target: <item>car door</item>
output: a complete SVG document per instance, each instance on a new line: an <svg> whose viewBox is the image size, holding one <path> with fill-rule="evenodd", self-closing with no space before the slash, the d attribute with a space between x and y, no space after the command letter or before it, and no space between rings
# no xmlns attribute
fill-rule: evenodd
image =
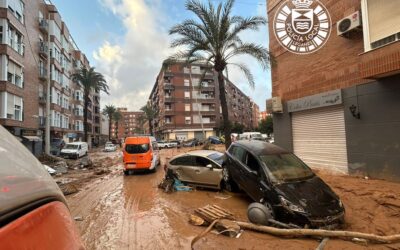
<svg viewBox="0 0 400 250"><path fill-rule="evenodd" d="M174 160L174 164L175 172L179 180L192 183L193 182L192 178L195 166L194 165L194 160L192 156L187 155L178 158Z"/></svg>
<svg viewBox="0 0 400 250"><path fill-rule="evenodd" d="M199 156L194 156L194 161L195 167L193 168L194 172L191 172L192 176L193 182L203 185L207 186L211 186L215 187L218 186L221 180L221 173L222 169L216 164L209 159ZM210 166L211 164L211 167L207 167Z"/></svg>
<svg viewBox="0 0 400 250"><path fill-rule="evenodd" d="M153 162L155 165L156 167L159 162L159 153L158 144L156 142L152 142L153 158Z"/></svg>
<svg viewBox="0 0 400 250"><path fill-rule="evenodd" d="M247 151L246 150L245 158L245 162L242 174L242 179L243 183L241 186L246 192L246 193L256 201L259 201L264 198L263 188L262 188L260 183L263 178L262 177L262 170L260 165L258 161L254 155Z"/></svg>
<svg viewBox="0 0 400 250"><path fill-rule="evenodd" d="M229 157L228 161L230 174L234 181L241 186L244 182L243 181L243 174L245 166L245 161L246 151L242 148L238 146L232 146L232 148L230 151L232 157Z"/></svg>

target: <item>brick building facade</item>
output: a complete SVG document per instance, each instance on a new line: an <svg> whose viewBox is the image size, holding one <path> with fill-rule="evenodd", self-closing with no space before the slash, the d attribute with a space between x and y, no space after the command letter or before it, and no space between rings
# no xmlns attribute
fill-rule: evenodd
<svg viewBox="0 0 400 250"><path fill-rule="evenodd" d="M274 19L277 9L286 1L272 0L267 2L267 9L269 20L269 42L270 50L276 58L276 64L272 69L272 96L281 98L284 112L274 113L274 128L275 140L277 144L293 151L312 167L322 168L345 173L362 173L373 177L400 180L400 90L400 1L379 1L379 6L372 0L321 0L330 14L332 27L329 38L324 46L317 51L309 54L296 54L288 51L278 43L274 30ZM337 25L355 22L362 19L362 24L339 35Z"/></svg>
<svg viewBox="0 0 400 250"><path fill-rule="evenodd" d="M44 129L46 121L46 92L48 79L51 85L51 117L51 137L63 138L67 141L72 140L80 140L83 136L83 115L82 86L71 81L71 74L82 65L89 66L89 62L74 43L68 29L54 5L49 5L43 0L24 1L20 0L1 0L0 5L0 26L1 30L0 39L0 123L23 142L36 155L42 151L44 138ZM99 93L94 93L91 97L92 105L90 109L90 136L95 142L100 132L100 117L98 120L100 105ZM48 72L48 61L50 65L50 72Z"/></svg>
<svg viewBox="0 0 400 250"><path fill-rule="evenodd" d="M197 138L201 139L207 137L217 134L221 124L222 116L220 105L218 83L216 73L212 71L205 73L205 65L199 64L194 64L187 66L180 64L176 64L160 71L150 95L149 100L153 107L159 111L159 115L154 122L154 131L157 138L187 140L185 139ZM252 102L250 98L246 95L230 81L226 78L226 87L229 112L229 119L232 123L236 123L244 124L246 128L251 129L255 126L254 119L258 110L258 106ZM202 83L199 82L204 74L204 78Z"/></svg>
<svg viewBox="0 0 400 250"><path fill-rule="evenodd" d="M140 124L140 120L144 113L141 111L130 111L129 112L127 108L117 108L117 110L122 114L121 119L118 123L118 129L117 126L117 122L113 121L112 127L111 128L112 138L121 139L138 134L146 134L146 130L144 129L144 125Z"/></svg>

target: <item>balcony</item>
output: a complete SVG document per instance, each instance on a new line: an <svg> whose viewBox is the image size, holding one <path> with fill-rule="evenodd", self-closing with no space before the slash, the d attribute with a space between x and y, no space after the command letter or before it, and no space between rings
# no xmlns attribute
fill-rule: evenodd
<svg viewBox="0 0 400 250"><path fill-rule="evenodd" d="M172 77L175 75L170 71L166 71L164 74L165 77Z"/></svg>
<svg viewBox="0 0 400 250"><path fill-rule="evenodd" d="M39 20L39 27L40 31L45 32L43 33L47 33L49 28L49 24L47 20L42 18L42 19Z"/></svg>
<svg viewBox="0 0 400 250"><path fill-rule="evenodd" d="M46 99L46 94L44 93L40 94L39 95L39 104L45 104L47 100Z"/></svg>
<svg viewBox="0 0 400 250"><path fill-rule="evenodd" d="M39 55L45 58L49 57L48 56L48 48L49 50L47 43L45 42L40 41L39 44Z"/></svg>
<svg viewBox="0 0 400 250"><path fill-rule="evenodd" d="M42 68L39 68L39 79L43 80L47 80L48 78L47 68L46 70L43 66Z"/></svg>
<svg viewBox="0 0 400 250"><path fill-rule="evenodd" d="M40 115L38 120L39 126L40 128L44 128L46 124L46 117L42 116L41 117Z"/></svg>
<svg viewBox="0 0 400 250"><path fill-rule="evenodd" d="M176 88L170 83L164 83L164 90L173 90Z"/></svg>

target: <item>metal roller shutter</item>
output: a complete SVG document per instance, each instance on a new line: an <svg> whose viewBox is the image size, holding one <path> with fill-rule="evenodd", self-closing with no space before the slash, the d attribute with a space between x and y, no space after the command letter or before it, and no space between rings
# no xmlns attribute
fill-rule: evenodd
<svg viewBox="0 0 400 250"><path fill-rule="evenodd" d="M344 116L343 108L340 105L335 107L323 108L292 113L292 125L294 153L312 168L320 168L343 173L348 173L347 151L346 142Z"/></svg>

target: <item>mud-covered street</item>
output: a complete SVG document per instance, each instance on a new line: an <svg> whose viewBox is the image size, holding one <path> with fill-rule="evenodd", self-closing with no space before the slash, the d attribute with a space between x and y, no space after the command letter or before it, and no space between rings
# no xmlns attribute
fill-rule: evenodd
<svg viewBox="0 0 400 250"><path fill-rule="evenodd" d="M125 177L122 172L121 152L109 153L98 152L91 154L91 158L105 162L109 171L101 175L95 175L91 178L86 178L79 183L78 192L67 197L72 216L76 218L76 223L79 229L87 249L190 249L191 239L205 229L188 224L188 217L197 208L210 204L215 204L227 209L233 213L238 220L247 221L246 210L250 201L245 194L236 194L206 190L197 190L190 192L176 192L169 195L156 187L164 176L164 170L160 167L156 173L137 174ZM335 190L342 199L346 209L346 230L351 230L382 235L400 233L400 184L376 180L368 180L360 178L345 176L335 176L319 172L318 174ZM240 238L236 239L210 233L195 244L194 249L315 249L320 242L316 239L285 239L248 231L244 231ZM330 239L324 249L400 249L400 244L382 245L364 245L346 241ZM177 149L161 150L162 166L167 158L178 153ZM74 177L79 179L78 174L74 173Z"/></svg>

